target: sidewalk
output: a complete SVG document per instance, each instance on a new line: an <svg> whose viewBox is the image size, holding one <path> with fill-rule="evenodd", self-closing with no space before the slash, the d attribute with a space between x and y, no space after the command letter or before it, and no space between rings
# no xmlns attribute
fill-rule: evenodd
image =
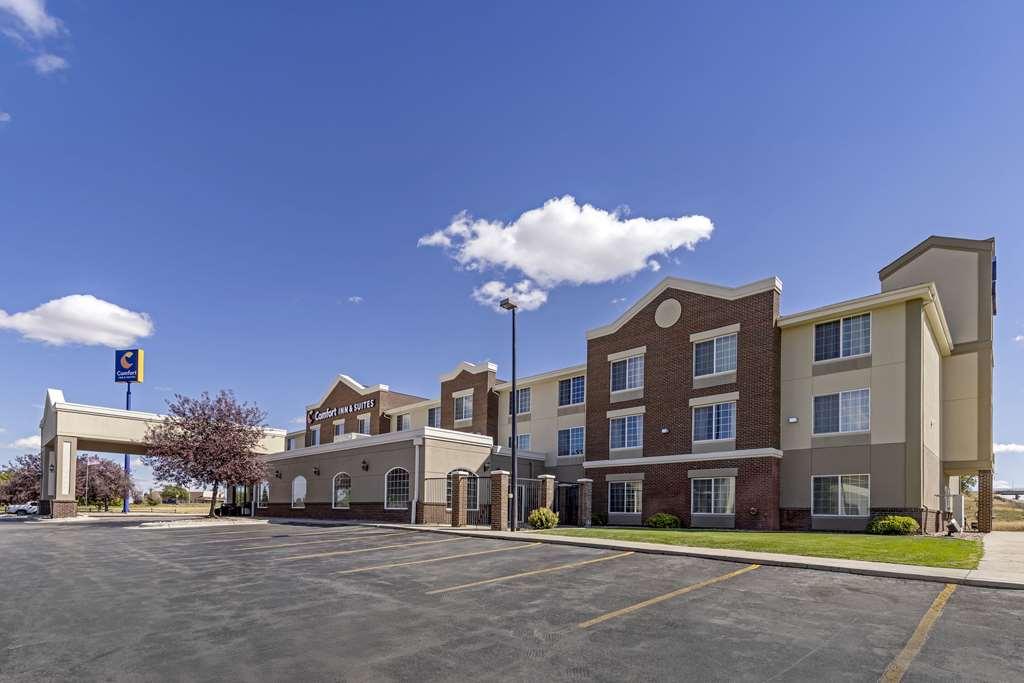
<svg viewBox="0 0 1024 683"><path fill-rule="evenodd" d="M992 532L984 538L985 554L977 569L956 569L878 562L696 547L540 534L532 531L498 532L482 528L453 528L449 526L435 526L347 521L340 524L351 524L527 542L536 542L611 550L629 550L642 553L692 557L732 562L849 573L873 576L937 582L981 587L1024 590L1024 532ZM338 525L339 521L302 520L306 523ZM272 523L298 521L290 518L271 518Z"/></svg>

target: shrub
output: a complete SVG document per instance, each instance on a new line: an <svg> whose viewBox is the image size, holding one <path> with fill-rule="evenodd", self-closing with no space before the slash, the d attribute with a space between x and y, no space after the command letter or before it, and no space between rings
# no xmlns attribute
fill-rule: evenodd
<svg viewBox="0 0 1024 683"><path fill-rule="evenodd" d="M550 509L545 507L541 507L530 512L527 520L531 527L538 529L550 529L556 527L559 522L559 515Z"/></svg>
<svg viewBox="0 0 1024 683"><path fill-rule="evenodd" d="M592 526L607 526L607 516L605 513L597 512L592 514L591 523Z"/></svg>
<svg viewBox="0 0 1024 683"><path fill-rule="evenodd" d="M645 526L653 528L681 528L681 521L677 516L664 512L652 515L645 520Z"/></svg>
<svg viewBox="0 0 1024 683"><path fill-rule="evenodd" d="M919 530L919 525L917 521L911 517L898 515L887 515L873 518L867 528L868 533L874 534L891 535L909 535L916 534Z"/></svg>

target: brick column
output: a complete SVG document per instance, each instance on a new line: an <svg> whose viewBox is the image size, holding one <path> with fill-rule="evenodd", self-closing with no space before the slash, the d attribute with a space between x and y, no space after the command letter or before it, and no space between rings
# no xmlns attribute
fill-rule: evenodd
<svg viewBox="0 0 1024 683"><path fill-rule="evenodd" d="M990 470L980 470L978 473L978 528L980 532L987 533L992 531L993 507L993 472Z"/></svg>
<svg viewBox="0 0 1024 683"><path fill-rule="evenodd" d="M508 496L509 490L510 472L502 470L493 470L491 474L491 530L509 531L509 500Z"/></svg>
<svg viewBox="0 0 1024 683"><path fill-rule="evenodd" d="M451 527L461 527L466 526L467 522L468 480L468 473L464 471L451 472Z"/></svg>
<svg viewBox="0 0 1024 683"><path fill-rule="evenodd" d="M593 480L588 478L582 478L577 480L578 486L578 525L582 527L591 527L592 505L592 488Z"/></svg>
<svg viewBox="0 0 1024 683"><path fill-rule="evenodd" d="M544 507L553 510L555 501L555 475L543 474L538 476L540 483L539 507Z"/></svg>

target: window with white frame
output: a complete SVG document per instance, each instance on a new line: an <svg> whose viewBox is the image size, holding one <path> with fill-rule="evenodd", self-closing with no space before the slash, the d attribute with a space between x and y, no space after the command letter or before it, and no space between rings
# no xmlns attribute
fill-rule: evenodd
<svg viewBox="0 0 1024 683"><path fill-rule="evenodd" d="M584 427L581 426L558 430L558 456L571 456L584 454Z"/></svg>
<svg viewBox="0 0 1024 683"><path fill-rule="evenodd" d="M644 387L644 355L637 355L628 358L611 362L611 391L622 391Z"/></svg>
<svg viewBox="0 0 1024 683"><path fill-rule="evenodd" d="M691 480L691 513L696 514L735 514L735 477L715 477L713 478L695 478Z"/></svg>
<svg viewBox="0 0 1024 683"><path fill-rule="evenodd" d="M267 508L270 501L270 484L266 480L259 483L257 491L257 508Z"/></svg>
<svg viewBox="0 0 1024 683"><path fill-rule="evenodd" d="M516 446L517 450L529 450L531 441L529 433L522 434L517 432L516 439ZM510 434L507 441L509 449L512 445L512 438Z"/></svg>
<svg viewBox="0 0 1024 683"><path fill-rule="evenodd" d="M411 429L411 414L401 414L396 417L396 431L406 431Z"/></svg>
<svg viewBox="0 0 1024 683"><path fill-rule="evenodd" d="M369 416L362 416L357 418L357 427L358 433L363 434L370 435L371 422Z"/></svg>
<svg viewBox="0 0 1024 683"><path fill-rule="evenodd" d="M814 361L822 361L869 354L871 350L871 313L860 314L815 325L814 332Z"/></svg>
<svg viewBox="0 0 1024 683"><path fill-rule="evenodd" d="M441 428L441 412L440 407L433 407L428 409L427 418L427 425L430 427Z"/></svg>
<svg viewBox="0 0 1024 683"><path fill-rule="evenodd" d="M291 450L295 448L295 437L288 437L286 441L286 450Z"/></svg>
<svg viewBox="0 0 1024 683"><path fill-rule="evenodd" d="M334 437L336 441L345 433L345 426L343 421L340 421L334 424Z"/></svg>
<svg viewBox="0 0 1024 683"><path fill-rule="evenodd" d="M532 396L531 387L516 389L516 395L514 401L510 395L509 412L511 415L514 407L516 414L525 414L531 412L531 402Z"/></svg>
<svg viewBox="0 0 1024 683"><path fill-rule="evenodd" d="M408 471L403 468L393 468L386 473L385 480L385 509L408 509L410 486L409 475Z"/></svg>
<svg viewBox="0 0 1024 683"><path fill-rule="evenodd" d="M307 489L307 483L305 477L298 475L292 481L291 508L304 508Z"/></svg>
<svg viewBox="0 0 1024 683"><path fill-rule="evenodd" d="M870 514L870 474L853 474L851 475L825 475L812 477L812 514L818 516L846 516L865 517Z"/></svg>
<svg viewBox="0 0 1024 683"><path fill-rule="evenodd" d="M642 481L624 481L620 482L609 482L608 501L608 513L640 513L642 509Z"/></svg>
<svg viewBox="0 0 1024 683"><path fill-rule="evenodd" d="M459 396L454 399L454 418L456 421L473 419L473 398L472 394L467 396Z"/></svg>
<svg viewBox="0 0 1024 683"><path fill-rule="evenodd" d="M697 442L702 441L727 440L735 438L735 402L725 402L721 403L703 406L698 406L693 409L693 441Z"/></svg>
<svg viewBox="0 0 1024 683"><path fill-rule="evenodd" d="M559 394L558 406L564 406L582 404L585 400L585 376L581 375L570 378L561 380L560 379L558 388Z"/></svg>
<svg viewBox="0 0 1024 683"><path fill-rule="evenodd" d="M467 497L466 510L479 510L479 481L477 475L473 473L469 473L467 480ZM448 473L446 487L446 508L450 510L452 505L452 491L453 473L459 470L454 470Z"/></svg>
<svg viewBox="0 0 1024 683"><path fill-rule="evenodd" d="M613 418L609 420L610 430L610 449L631 448L637 448L642 447L643 415L631 415L622 417Z"/></svg>
<svg viewBox="0 0 1024 683"><path fill-rule="evenodd" d="M813 434L826 434L870 431L870 389L866 388L823 395L815 396L813 407Z"/></svg>
<svg viewBox="0 0 1024 683"><path fill-rule="evenodd" d="M320 435L320 426L316 426L311 429L311 437L310 446L317 446L321 444Z"/></svg>
<svg viewBox="0 0 1024 683"><path fill-rule="evenodd" d="M737 334L732 333L694 344L694 376L699 377L735 371L737 366Z"/></svg>
<svg viewBox="0 0 1024 683"><path fill-rule="evenodd" d="M335 475L333 482L333 492L332 507L335 509L349 509L350 505L351 489L351 478L349 474L342 472Z"/></svg>

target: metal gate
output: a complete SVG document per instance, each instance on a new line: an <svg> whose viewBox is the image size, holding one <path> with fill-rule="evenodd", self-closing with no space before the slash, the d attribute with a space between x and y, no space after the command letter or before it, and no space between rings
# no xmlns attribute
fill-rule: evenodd
<svg viewBox="0 0 1024 683"><path fill-rule="evenodd" d="M559 517L559 524L566 526L579 526L578 511L578 501L579 485L575 483L560 483L556 485L554 504L554 511L558 513Z"/></svg>

